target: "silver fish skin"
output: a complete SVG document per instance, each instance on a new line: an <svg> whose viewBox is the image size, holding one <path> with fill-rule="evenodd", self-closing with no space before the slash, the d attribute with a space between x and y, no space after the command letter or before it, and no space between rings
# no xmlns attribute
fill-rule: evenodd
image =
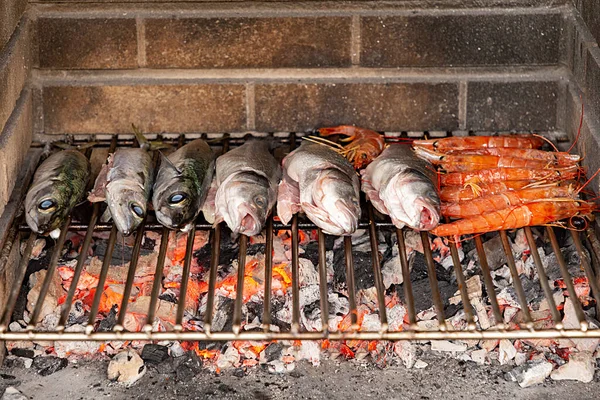
<svg viewBox="0 0 600 400"><path fill-rule="evenodd" d="M283 162L283 178L279 186L277 209L280 219L287 224L296 212L303 211L313 223L322 229L325 233L335 235L350 235L356 231L361 213L359 198L360 184L359 179L352 165L343 157L329 147L304 141L300 147L286 156Z"/></svg>
<svg viewBox="0 0 600 400"><path fill-rule="evenodd" d="M39 166L34 175L33 181L27 193L25 203L26 221L31 230L39 234L46 234L60 227L72 210L84 197L90 174L91 169L89 161L83 154L76 150L64 150L51 155Z"/></svg>
<svg viewBox="0 0 600 400"><path fill-rule="evenodd" d="M429 162L417 157L410 146L399 144L392 144L362 172L362 188L375 208L382 213L390 216L395 226L399 228L406 226L422 231L428 231L438 225L440 217L440 201L438 192L435 184L436 180L435 169Z"/></svg>
<svg viewBox="0 0 600 400"><path fill-rule="evenodd" d="M234 234L240 233L249 236L254 236L261 232L272 209L277 199L277 186L281 177L281 169L279 164L269 151L269 143L263 140L253 139L217 158L216 171L213 186L216 190L214 204L215 222L225 221Z"/></svg>
<svg viewBox="0 0 600 400"><path fill-rule="evenodd" d="M153 196L152 201L158 221L167 228L187 231L200 212L212 180L214 168L214 155L208 144L203 139L197 139L183 146L168 156L167 160L163 159L159 168L153 190Z"/></svg>
<svg viewBox="0 0 600 400"><path fill-rule="evenodd" d="M109 157L108 171L106 177L105 196L111 216L119 232L126 236L132 233L144 219L147 213L147 208L154 177L154 171L152 158L148 151L138 148L118 148L113 155Z"/></svg>

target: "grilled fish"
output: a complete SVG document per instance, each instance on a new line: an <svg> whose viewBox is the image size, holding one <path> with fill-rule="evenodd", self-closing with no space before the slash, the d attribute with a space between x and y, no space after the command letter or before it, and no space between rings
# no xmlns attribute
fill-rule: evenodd
<svg viewBox="0 0 600 400"><path fill-rule="evenodd" d="M107 162L103 167L96 180L95 187L88 197L91 202L106 201L110 215L119 231L125 236L131 234L145 218L154 176L154 171L152 158L147 150L142 148L118 148L113 154L109 155Z"/></svg>
<svg viewBox="0 0 600 400"><path fill-rule="evenodd" d="M185 145L167 157L163 157L154 186L152 202L159 222L170 229L180 229L186 232L191 228L191 224L196 218L200 212L212 180L214 168L214 158L211 148L203 139L197 139Z"/></svg>
<svg viewBox="0 0 600 400"><path fill-rule="evenodd" d="M45 234L50 233L52 237L57 237L59 227L84 196L90 175L90 164L87 158L77 150L64 150L53 154L44 161L37 169L25 200L26 222L33 231L39 234Z"/></svg>
<svg viewBox="0 0 600 400"><path fill-rule="evenodd" d="M261 232L268 216L275 203L277 195L277 186L281 177L281 169L279 164L269 151L269 143L264 140L251 140L219 157L216 162L216 172L212 188L214 195L214 201L207 201L204 214L208 221L218 223L224 220L232 232L253 236Z"/></svg>
<svg viewBox="0 0 600 400"><path fill-rule="evenodd" d="M285 157L283 161L283 177L279 187L277 209L278 215L282 222L287 224L295 213L302 211L318 226L326 233L336 235L351 235L357 228L361 212L359 201L359 195L360 185L358 177L352 165L343 157L330 147L304 141L300 147Z"/></svg>
<svg viewBox="0 0 600 400"><path fill-rule="evenodd" d="M427 231L436 227L440 217L440 200L435 184L435 170L429 162L418 158L409 146L394 143L384 150L367 168L362 171L362 189L375 208L380 212L390 216L395 226L402 229L405 225L417 230Z"/></svg>

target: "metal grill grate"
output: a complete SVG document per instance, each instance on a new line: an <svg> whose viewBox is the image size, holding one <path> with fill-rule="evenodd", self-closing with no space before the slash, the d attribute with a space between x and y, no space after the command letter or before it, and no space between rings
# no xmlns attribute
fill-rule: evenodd
<svg viewBox="0 0 600 400"><path fill-rule="evenodd" d="M100 205L95 203L89 223L66 221L51 255L48 270L27 329L20 332L12 332L8 329L37 235L31 232L26 225L19 225L20 236L27 239L22 258L15 275L16 279L2 312L0 323L0 340L222 340L237 340L320 339L339 340L344 339L385 340L418 339L465 339L589 337L600 337L600 329L590 329L581 304L573 301L580 329L564 329L542 262L537 251L531 251L544 294L552 314L554 329L535 330L506 231L499 233L517 297L523 313L523 323L514 330L501 323L486 330L479 330L476 325L457 247L450 242L451 258L468 326L466 330L456 330L447 325L430 244L432 237L423 231L421 235L432 298L439 325L438 330L418 330L414 294L410 279L404 279L403 289L408 322L401 331L389 331L386 312L385 293L378 250L378 229L391 229L396 233L402 274L405 278L410 276L404 235L387 220L377 220L370 203L363 214L368 217L359 224L360 229L369 229L372 265L381 325L380 331L359 331L352 242L348 236L343 241L348 292L350 327L347 331L328 331L328 317L326 247L325 235L318 229L318 267L321 314L323 331L301 331L299 257L299 229L317 229L311 222L301 222L296 215L288 226L269 218L266 227L265 258L264 307L262 318L263 330L245 331L241 330L245 270L248 240L244 235L239 238L238 269L232 331L211 331L215 306L215 292L221 247L221 225L214 227L199 219L188 234L174 328L169 331L153 331L152 322L155 316L169 241L169 231L148 217L137 230L123 296L119 309L116 326L109 332L94 332L94 326L117 237L117 230L113 225L99 222ZM161 238L146 324L140 331L134 332L124 330L125 316L139 258L144 230L160 232ZM203 331L191 331L184 328L183 319L192 258L195 230L209 230L211 251L207 301ZM69 230L86 232L76 265L72 282L61 310L60 320L55 331L39 331L37 323L53 277L57 272L57 266ZM272 312L273 236L275 230L291 230L292 320L290 331L271 331ZM72 305L78 282L85 267L86 257L95 231L111 231L88 321L85 332L66 332L65 327ZM600 304L600 291L594 270L598 261L591 241L596 241L592 228L584 232L570 232L592 291L596 304ZM483 279L495 321L503 320L481 237L474 237L475 245L480 262ZM578 299L553 228L545 226L550 243L555 252L570 299ZM211 144L225 153L230 146L242 144L243 138L224 136ZM95 147L109 147L111 152L118 146L130 146L136 144L131 140L118 140L115 136L112 140L99 142ZM277 140L293 149L297 142L295 133ZM524 228L530 249L537 249L531 228ZM182 135L175 141L180 147L188 139ZM592 260L588 260L583 247L591 248Z"/></svg>

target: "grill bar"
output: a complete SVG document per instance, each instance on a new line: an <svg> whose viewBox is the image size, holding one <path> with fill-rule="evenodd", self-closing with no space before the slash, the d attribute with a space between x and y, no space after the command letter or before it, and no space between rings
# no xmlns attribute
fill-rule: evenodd
<svg viewBox="0 0 600 400"><path fill-rule="evenodd" d="M109 268L117 237L117 229L114 224L110 233L104 260L102 265L98 283L94 297L88 321L88 326L86 327L86 331L89 335L93 331L95 322L98 312L101 299Z"/></svg>
<svg viewBox="0 0 600 400"><path fill-rule="evenodd" d="M592 293L596 302L598 308L600 305L600 287L598 283L597 277L594 272L585 254L581 240L578 232L571 231L572 238L577 250L586 275L592 289Z"/></svg>
<svg viewBox="0 0 600 400"><path fill-rule="evenodd" d="M403 234L400 229L396 229L396 233L401 267L403 278L403 283L404 295L411 329L415 329L417 325L416 318L416 314L412 283L410 279L410 272L408 262L408 257L406 251L406 247Z"/></svg>
<svg viewBox="0 0 600 400"><path fill-rule="evenodd" d="M503 319L500 310L495 291L495 289L491 275L491 272L487 260L481 239L478 235L474 240L475 240L476 247L479 258L481 268L483 273L484 283L486 287L488 296L490 300L495 321L496 325L503 325Z"/></svg>
<svg viewBox="0 0 600 400"><path fill-rule="evenodd" d="M356 298L356 289L354 273L354 266L352 250L352 242L350 237L346 236L344 239L344 251L345 255L346 277L349 305L349 312L351 325L350 329L355 332L359 327L358 324Z"/></svg>
<svg viewBox="0 0 600 400"><path fill-rule="evenodd" d="M320 298L321 314L322 328L325 333L329 330L329 308L328 297L327 274L326 255L325 236L321 229L318 229L318 239L319 261L319 280Z"/></svg>
<svg viewBox="0 0 600 400"><path fill-rule="evenodd" d="M376 225L373 208L371 204L367 205L368 211L368 215L370 222L370 230L369 232L371 248L371 254L375 286L377 293L378 306L382 332L388 330L388 323L385 299L385 288L384 288L379 255L377 234Z"/></svg>
<svg viewBox="0 0 600 400"><path fill-rule="evenodd" d="M559 245L553 227L547 227L546 230L550 239L551 244L554 251L565 283L567 287L567 290L574 306L576 315L582 330L587 330L588 324L584 313L580 303L576 300L578 296L577 295L570 275Z"/></svg>
<svg viewBox="0 0 600 400"><path fill-rule="evenodd" d="M292 322L291 327L292 333L298 333L300 326L300 297L299 254L299 247L298 228L297 215L294 215L292 221L292 258L291 262L292 276Z"/></svg>
<svg viewBox="0 0 600 400"><path fill-rule="evenodd" d="M273 257L273 218L271 215L267 220L265 247L265 268L264 291L264 300L262 322L264 326L264 331L268 333L271 329L271 307L272 285Z"/></svg>
<svg viewBox="0 0 600 400"><path fill-rule="evenodd" d="M30 331L34 330L38 320L52 280L56 271L57 266L64 244L68 230L68 226L72 218L68 217L61 229L59 237L54 248L42 287L27 328Z"/></svg>
<svg viewBox="0 0 600 400"><path fill-rule="evenodd" d="M130 263L129 266L121 305L119 309L117 324L113 329L117 331L121 331L125 329L124 327L127 309L135 277L135 274L140 255L145 219L144 218L137 230Z"/></svg>
<svg viewBox="0 0 600 400"><path fill-rule="evenodd" d="M21 284L25 277L29 260L35 243L37 239L37 234L32 232L29 237L19 263L15 278L15 283L12 287L6 303L6 307L0 320L0 332L5 332L7 329L15 307L19 293L21 289Z"/></svg>
<svg viewBox="0 0 600 400"><path fill-rule="evenodd" d="M562 320L559 312L556 306L551 288L549 287L547 275L539 255L535 241L530 227L523 228L524 229L529 247L539 276L540 283L549 306L552 313L553 320L557 329L562 329Z"/></svg>
<svg viewBox="0 0 600 400"><path fill-rule="evenodd" d="M219 264L221 229L222 223L217 225L212 233L212 247L210 264L209 281L207 303L204 322L205 323L204 328L209 335L211 332L211 326L213 318L214 308L214 301L217 271ZM185 294L179 296L185 297ZM191 240L193 244L193 238Z"/></svg>
<svg viewBox="0 0 600 400"><path fill-rule="evenodd" d="M470 329L475 329L476 327L474 320L471 303L468 295L466 283L456 245L453 241L449 241L449 245L455 273L463 305L468 327Z"/></svg>
<svg viewBox="0 0 600 400"><path fill-rule="evenodd" d="M525 321L525 326L529 329L533 329L533 323L524 290L516 267L515 262L506 231L500 231L500 235L504 251L507 258L507 262L513 281L513 285L518 298Z"/></svg>
<svg viewBox="0 0 600 400"><path fill-rule="evenodd" d="M161 241L153 283L149 307L144 330L148 332L152 331L152 328L157 305L160 292L166 255L169 242L169 230L164 227L161 237Z"/></svg>
<svg viewBox="0 0 600 400"><path fill-rule="evenodd" d="M187 288L190 276L191 264L194 240L196 229L193 225L192 228L188 231L186 245L186 250L182 274L182 279L180 287L180 292L176 316L175 329L179 331L183 329L182 325L187 295Z"/></svg>
<svg viewBox="0 0 600 400"><path fill-rule="evenodd" d="M446 331L447 327L444 314L444 307L441 298L437 278L436 268L434 262L431 250L431 246L427 232L422 231L420 234L423 246L424 253L428 272L428 276L434 304L439 325L439 329L442 331Z"/></svg>
<svg viewBox="0 0 600 400"><path fill-rule="evenodd" d="M239 246L238 267L237 274L236 295L234 307L233 322L233 332L239 334L242 320L243 295L245 272L246 258L248 237L242 234L239 240Z"/></svg>
<svg viewBox="0 0 600 400"><path fill-rule="evenodd" d="M87 231L85 237L80 253L69 290L65 301L63 305L60 319L57 328L60 331L64 330L72 305L72 303L79 281L85 263L92 239L93 228L98 218L100 203L94 204L90 223L90 227Z"/></svg>

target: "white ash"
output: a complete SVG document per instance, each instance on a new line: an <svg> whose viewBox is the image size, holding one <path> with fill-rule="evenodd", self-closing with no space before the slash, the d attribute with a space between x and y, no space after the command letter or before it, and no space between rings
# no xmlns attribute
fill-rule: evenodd
<svg viewBox="0 0 600 400"><path fill-rule="evenodd" d="M530 361L507 372L505 376L507 380L515 381L523 388L542 383L551 373L553 369L552 363L544 360L540 360L536 361Z"/></svg>
<svg viewBox="0 0 600 400"><path fill-rule="evenodd" d="M561 366L556 370L552 372L551 377L554 380L575 380L587 383L592 381L594 377L595 367L596 362L592 352L584 351L583 352L571 354L567 363Z"/></svg>
<svg viewBox="0 0 600 400"><path fill-rule="evenodd" d="M444 340L431 340L431 351L450 352L463 352L467 350L467 345L460 343L455 343L450 341Z"/></svg>
<svg viewBox="0 0 600 400"><path fill-rule="evenodd" d="M394 351L400 358L402 362L406 368L411 368L415 366L417 354L417 346L411 341L397 341L394 346Z"/></svg>
<svg viewBox="0 0 600 400"><path fill-rule="evenodd" d="M142 377L146 372L146 368L142 359L134 350L128 349L117 354L112 358L108 366L107 373L108 379L127 385L132 385Z"/></svg>

